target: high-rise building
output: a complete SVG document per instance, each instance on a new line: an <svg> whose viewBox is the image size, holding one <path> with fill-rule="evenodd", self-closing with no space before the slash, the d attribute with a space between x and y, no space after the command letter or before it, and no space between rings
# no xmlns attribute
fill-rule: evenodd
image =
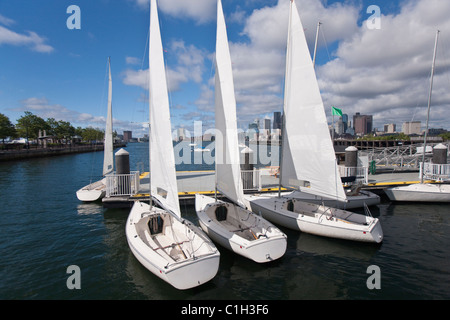
<svg viewBox="0 0 450 320"><path fill-rule="evenodd" d="M373 116L371 115L361 115L358 111L353 117L353 122L355 133L355 134L359 135L357 134L363 135L372 132Z"/></svg>
<svg viewBox="0 0 450 320"><path fill-rule="evenodd" d="M387 133L395 133L396 129L396 124L385 124L384 127L384 132Z"/></svg>
<svg viewBox="0 0 450 320"><path fill-rule="evenodd" d="M282 117L281 112L277 111L278 112L274 112L274 116L273 129L281 129L282 125Z"/></svg>
<svg viewBox="0 0 450 320"><path fill-rule="evenodd" d="M402 126L402 131L403 133L408 135L412 134L416 134L420 135L421 133L421 122L419 121L413 121L409 122L404 122Z"/></svg>
<svg viewBox="0 0 450 320"><path fill-rule="evenodd" d="M270 133L271 125L271 119L264 119L264 129L270 130L269 131Z"/></svg>
<svg viewBox="0 0 450 320"><path fill-rule="evenodd" d="M126 143L127 142L132 140L132 131L123 131L123 139Z"/></svg>
<svg viewBox="0 0 450 320"><path fill-rule="evenodd" d="M344 133L345 133L344 126L344 124L343 117L339 117L338 121L336 123L336 127L335 132L340 135Z"/></svg>
<svg viewBox="0 0 450 320"><path fill-rule="evenodd" d="M342 115L343 127L343 133L345 133L347 131L348 127L348 114L344 114Z"/></svg>
<svg viewBox="0 0 450 320"><path fill-rule="evenodd" d="M257 133L259 132L259 128L257 123L256 122L252 122L254 123L250 123L248 126L248 129L253 131L253 132Z"/></svg>

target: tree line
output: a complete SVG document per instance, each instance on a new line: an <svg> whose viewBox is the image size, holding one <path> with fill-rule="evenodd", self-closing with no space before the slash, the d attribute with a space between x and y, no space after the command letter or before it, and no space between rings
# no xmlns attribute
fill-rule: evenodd
<svg viewBox="0 0 450 320"><path fill-rule="evenodd" d="M59 142L71 140L76 136L80 136L82 140L88 142L99 141L103 141L104 137L104 130L96 128L88 127L89 128L73 127L69 122L60 120L58 121L53 118L48 118L46 120L26 110L25 114L18 119L16 124L13 124L8 117L1 113L0 114L0 140L4 141L8 138L13 139L21 137L29 140L36 140L39 136L39 130L43 135L44 129L47 136L50 136Z"/></svg>

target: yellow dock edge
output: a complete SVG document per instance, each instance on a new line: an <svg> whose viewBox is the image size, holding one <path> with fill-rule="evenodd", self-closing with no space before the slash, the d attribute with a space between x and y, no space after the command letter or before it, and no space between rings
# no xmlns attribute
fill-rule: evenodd
<svg viewBox="0 0 450 320"><path fill-rule="evenodd" d="M192 196L196 194L201 194L210 195L215 193L215 191L194 191L190 192L179 192L178 195L181 196ZM273 192L278 191L278 187L274 188L264 188L260 190L257 191L259 192ZM140 193L131 197L132 199L136 198L149 197L149 193ZM286 191L289 189L283 188L281 188L281 191Z"/></svg>
<svg viewBox="0 0 450 320"><path fill-rule="evenodd" d="M384 186L403 185L417 184L421 182L419 181L402 181L398 182L387 182L369 183L366 185L369 187ZM426 183L436 183L436 182L431 180L427 180L423 182Z"/></svg>

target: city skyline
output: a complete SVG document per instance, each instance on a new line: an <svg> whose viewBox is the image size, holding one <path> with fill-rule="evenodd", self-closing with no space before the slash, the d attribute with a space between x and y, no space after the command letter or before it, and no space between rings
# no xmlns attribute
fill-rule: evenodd
<svg viewBox="0 0 450 320"><path fill-rule="evenodd" d="M131 130L137 138L148 132L148 53L146 48L149 20L149 0L90 1L78 0L75 7L71 1L38 1L24 0L19 2L3 0L0 4L0 50L3 63L0 72L0 111L14 123L27 111L44 118L68 121L75 126L104 128L106 112L106 83L107 58L111 57L113 84L113 106L114 128L119 131ZM316 63L316 71L328 121L332 120L330 106L335 106L351 116L357 112L373 116L373 127L381 129L386 123L396 123L398 128L403 122L418 120L425 123L433 45L436 29L441 30L437 53L436 67L429 127L450 129L450 120L447 114L450 98L448 87L448 59L445 49L450 40L450 2L434 0L410 0L395 2L385 0L352 2L344 1L296 0L311 53L314 48L317 22L321 20ZM223 3L232 59L237 105L238 126L243 129L256 117L274 122L273 113L282 109L289 0L228 0ZM159 3L162 36L169 82L172 126L193 130L194 121L202 121L205 127L214 127L214 57L216 0L166 0Z"/></svg>

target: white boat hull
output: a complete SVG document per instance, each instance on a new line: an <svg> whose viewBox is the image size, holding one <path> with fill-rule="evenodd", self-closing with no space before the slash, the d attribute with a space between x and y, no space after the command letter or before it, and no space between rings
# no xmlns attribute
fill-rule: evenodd
<svg viewBox="0 0 450 320"><path fill-rule="evenodd" d="M341 201L335 199L319 197L308 193L295 191L285 196L291 198L293 198L302 201L319 204L323 204L329 206L341 209L347 209L362 208L366 205L369 206L376 205L380 203L380 197L372 192L365 190L360 190L357 195L347 195L347 202Z"/></svg>
<svg viewBox="0 0 450 320"><path fill-rule="evenodd" d="M426 183L422 184L418 183L405 186L401 186L389 188L385 189L385 192L391 201L398 201L421 202L450 202L450 185L446 184L432 184Z"/></svg>
<svg viewBox="0 0 450 320"><path fill-rule="evenodd" d="M103 198L106 194L106 180L105 178L103 179L98 181L90 184L80 189L76 192L77 198L81 201L87 202L91 202L99 200Z"/></svg>
<svg viewBox="0 0 450 320"><path fill-rule="evenodd" d="M251 207L254 212L261 213L264 218L278 225L303 232L320 236L364 242L380 243L383 239L383 233L379 219L364 215L348 211L310 203L284 197L252 196L246 197L250 201ZM289 202L291 202L293 207L289 208Z"/></svg>
<svg viewBox="0 0 450 320"><path fill-rule="evenodd" d="M136 201L128 217L126 227L126 235L129 246L133 254L142 265L155 275L178 289L183 290L195 287L205 283L212 279L217 274L220 258L220 253L214 245L201 230L188 221L180 219L164 210L153 206L151 210L148 204ZM149 221L158 217L162 217L164 222L159 230L154 230L156 224L152 224L152 232L149 226Z"/></svg>
<svg viewBox="0 0 450 320"><path fill-rule="evenodd" d="M281 258L285 253L287 245L287 236L272 224L261 217L256 215L251 212L233 204L221 201L216 202L213 198L196 194L196 210L201 228L206 232L211 239L225 248L254 261L260 263L272 261ZM225 207L227 211L225 220L218 221L215 213L218 207Z"/></svg>

